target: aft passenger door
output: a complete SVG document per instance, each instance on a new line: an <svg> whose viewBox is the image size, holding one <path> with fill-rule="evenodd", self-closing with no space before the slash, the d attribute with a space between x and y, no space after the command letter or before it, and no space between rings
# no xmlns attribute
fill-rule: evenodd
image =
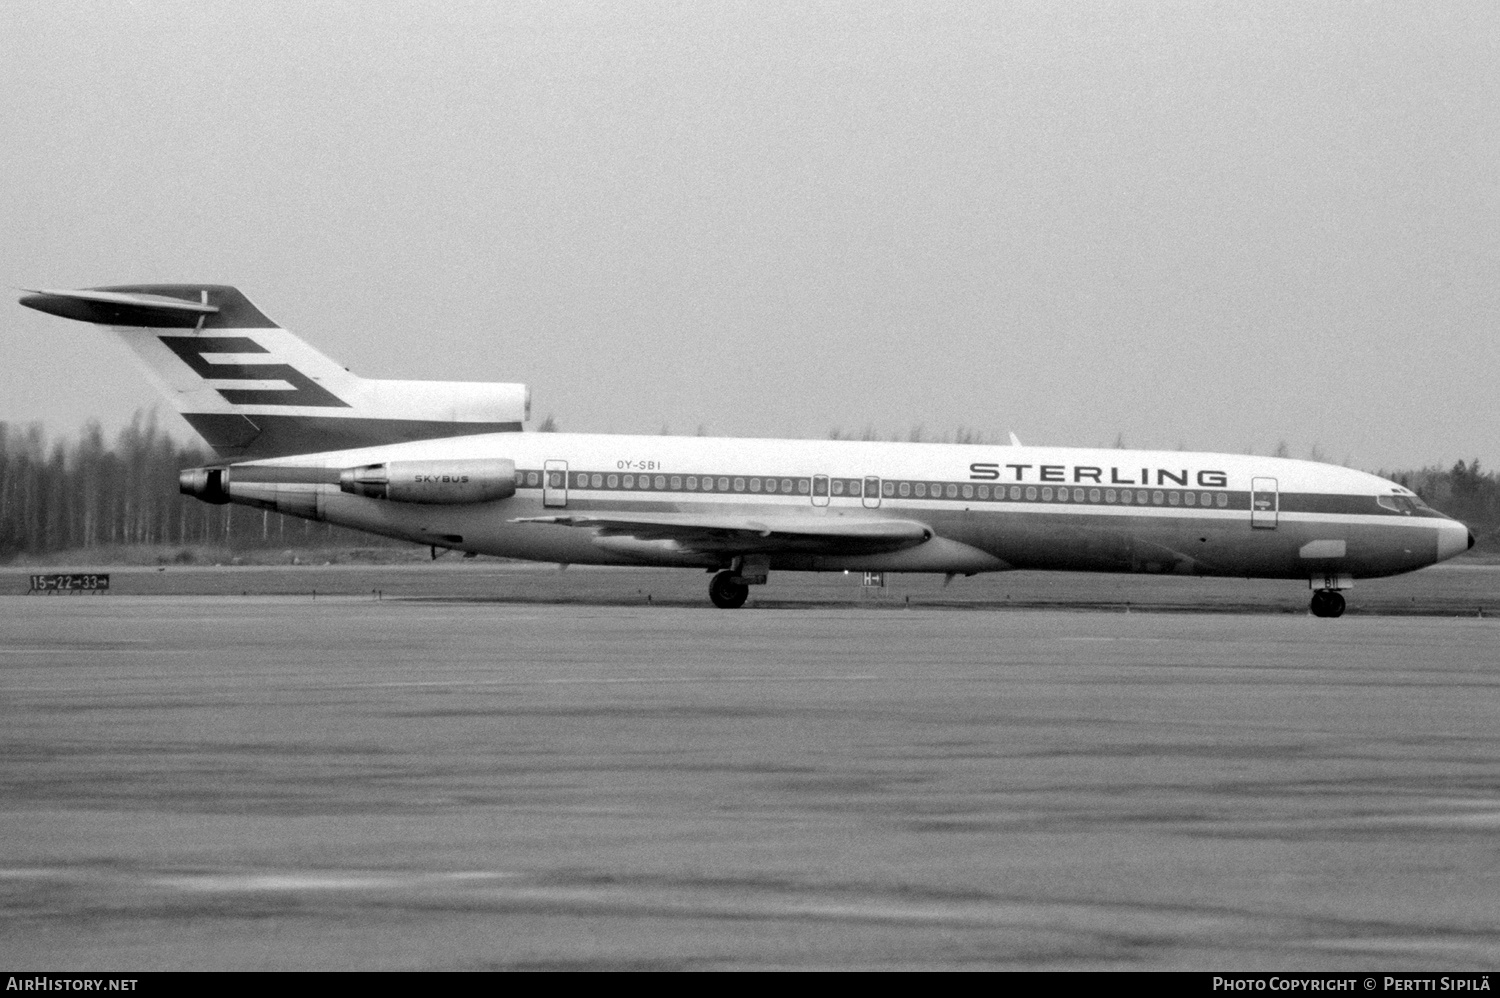
<svg viewBox="0 0 1500 998"><path fill-rule="evenodd" d="M881 504L881 479L877 477L865 477L863 485L863 504L865 508L879 508Z"/></svg>
<svg viewBox="0 0 1500 998"><path fill-rule="evenodd" d="M1279 503L1278 483L1275 478L1252 478L1251 501L1251 527L1259 529L1275 529L1278 523Z"/></svg>
<svg viewBox="0 0 1500 998"><path fill-rule="evenodd" d="M543 488L544 507L567 507L567 489L568 467L567 462L562 460L547 460L544 465Z"/></svg>

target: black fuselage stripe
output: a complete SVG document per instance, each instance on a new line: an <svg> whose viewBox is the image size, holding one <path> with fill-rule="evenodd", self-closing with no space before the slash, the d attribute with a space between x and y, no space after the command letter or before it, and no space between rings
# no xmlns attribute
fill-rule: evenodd
<svg viewBox="0 0 1500 998"><path fill-rule="evenodd" d="M986 508L1012 506L1184 512L1250 512L1253 493L1247 490L1134 488L1116 489L1097 486L977 485L969 481L945 481L937 479L882 479L881 504L935 503L981 505ZM568 491L626 493L642 496L661 495L771 499L794 498L800 502L812 501L812 479L805 475L757 475L733 472L666 475L629 475L619 472L568 470ZM1405 520L1443 516L1429 509L1406 514L1380 506L1374 495L1279 492L1277 514L1310 513L1336 515L1381 516ZM862 499L863 478L830 477L829 491L833 500ZM518 469L518 488L541 490L545 472L541 469ZM687 488L688 480L712 479L714 489ZM765 482L775 481L776 491L766 491ZM1057 499L1058 490L1067 490L1068 500ZM1129 491L1133 501L1122 502L1121 495ZM884 494L888 482L897 495ZM1203 496L1211 496L1211 505L1203 505ZM922 485L924 495L915 495L916 486ZM1081 501L1073 499L1074 492L1084 493ZM793 491L785 491L784 483L792 483ZM1194 497L1192 505L1185 500L1188 494ZM904 484L909 494L899 495ZM585 476L589 485L577 484ZM650 484L641 488L642 477ZM728 486L719 488L720 479ZM950 486L957 494L949 496ZM1145 502L1135 499L1144 494Z"/></svg>

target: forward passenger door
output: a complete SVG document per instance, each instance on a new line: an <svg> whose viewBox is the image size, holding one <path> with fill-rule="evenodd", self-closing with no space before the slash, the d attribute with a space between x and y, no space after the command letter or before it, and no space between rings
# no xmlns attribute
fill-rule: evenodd
<svg viewBox="0 0 1500 998"><path fill-rule="evenodd" d="M1257 477L1252 479L1251 502L1251 527L1258 529L1275 529L1278 523L1279 503L1278 481L1274 478Z"/></svg>

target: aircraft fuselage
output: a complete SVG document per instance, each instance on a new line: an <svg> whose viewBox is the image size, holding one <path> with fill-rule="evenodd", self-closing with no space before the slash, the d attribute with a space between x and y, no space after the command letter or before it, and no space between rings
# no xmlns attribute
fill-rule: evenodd
<svg viewBox="0 0 1500 998"><path fill-rule="evenodd" d="M227 499L426 544L505 557L578 564L641 564L715 568L730 564L730 549L554 522L534 522L539 518L698 515L776 524L782 518L821 518L830 525L860 520L912 520L931 528L929 540L891 550L770 550L762 558L769 570L980 572L1017 568L1305 579L1385 576L1418 569L1467 549L1469 532L1393 482L1346 468L1290 459L1206 453L898 443L529 433L505 433L402 444L230 465ZM515 494L497 501L438 505L373 498L340 490L336 472L355 466L415 460L432 463L499 458L514 463ZM277 469L296 468L322 481L241 483L249 468L273 480Z"/></svg>

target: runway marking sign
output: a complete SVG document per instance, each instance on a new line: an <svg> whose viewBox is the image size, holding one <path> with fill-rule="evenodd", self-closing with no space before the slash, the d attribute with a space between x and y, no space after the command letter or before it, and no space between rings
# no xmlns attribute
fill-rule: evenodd
<svg viewBox="0 0 1500 998"><path fill-rule="evenodd" d="M90 574L57 574L31 575L29 595L35 593L78 593L82 592L101 593L107 592L110 587L110 578L109 574L88 573Z"/></svg>

